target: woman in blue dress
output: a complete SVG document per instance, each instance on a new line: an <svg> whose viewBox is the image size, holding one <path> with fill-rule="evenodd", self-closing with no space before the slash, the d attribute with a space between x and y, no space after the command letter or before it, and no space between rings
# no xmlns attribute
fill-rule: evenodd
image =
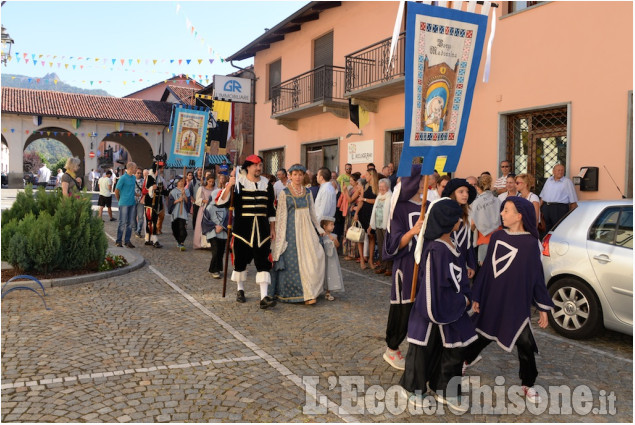
<svg viewBox="0 0 635 425"><path fill-rule="evenodd" d="M284 302L314 304L317 298L323 291L325 264L324 250L320 244L318 232L321 236L324 232L315 214L312 194L302 184L307 169L298 163L289 168L290 184L279 193L277 201L276 222L276 236L272 248L272 256L274 264L270 289L270 296L277 296L279 300Z"/></svg>

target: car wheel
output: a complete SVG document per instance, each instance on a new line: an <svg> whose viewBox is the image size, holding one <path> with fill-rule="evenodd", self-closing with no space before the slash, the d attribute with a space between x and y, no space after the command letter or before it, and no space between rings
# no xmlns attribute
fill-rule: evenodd
<svg viewBox="0 0 635 425"><path fill-rule="evenodd" d="M601 327L601 310L595 293L584 283L576 279L570 278L564 278L553 283L548 289L550 295L555 306L554 310L548 315L550 325L560 334L568 338L575 339L584 339L592 337Z"/></svg>

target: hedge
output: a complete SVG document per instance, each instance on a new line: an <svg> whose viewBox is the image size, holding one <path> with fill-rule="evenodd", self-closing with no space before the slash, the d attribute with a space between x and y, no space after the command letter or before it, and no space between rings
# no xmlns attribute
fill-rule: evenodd
<svg viewBox="0 0 635 425"><path fill-rule="evenodd" d="M2 246L1 258L22 271L50 272L56 270L96 269L104 260L108 243L103 228L103 221L92 212L90 196L84 192L79 198L72 197L64 198L59 189L48 193L41 187L34 198L32 186L28 185L25 190L17 195L16 200L11 208L2 212L1 242Z"/></svg>

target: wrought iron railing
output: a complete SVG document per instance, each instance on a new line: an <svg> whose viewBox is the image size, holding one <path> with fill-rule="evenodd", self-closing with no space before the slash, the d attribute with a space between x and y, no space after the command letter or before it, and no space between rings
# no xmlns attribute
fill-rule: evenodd
<svg viewBox="0 0 635 425"><path fill-rule="evenodd" d="M343 67L328 65L324 65L299 75L272 87L272 115L293 110L312 103L324 101L338 101L345 102L344 95L344 87L345 71Z"/></svg>
<svg viewBox="0 0 635 425"><path fill-rule="evenodd" d="M371 86L405 76L405 32L400 34L395 48L393 60L389 65L391 37L351 53L345 57L346 77L346 92L350 92L371 87Z"/></svg>

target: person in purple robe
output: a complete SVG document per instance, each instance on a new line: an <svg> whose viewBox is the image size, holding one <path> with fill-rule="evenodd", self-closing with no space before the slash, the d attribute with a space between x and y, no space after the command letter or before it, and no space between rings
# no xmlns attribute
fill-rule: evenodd
<svg viewBox="0 0 635 425"><path fill-rule="evenodd" d="M390 216L387 227L382 256L386 261L393 260L391 298L385 338L387 347L383 357L391 366L399 370L405 370L405 360L399 349L407 334L408 321L412 305L411 300L411 292L414 264L414 249L423 221L420 217L422 197L424 187L420 164L412 165L411 176L403 177L396 185L391 199Z"/></svg>
<svg viewBox="0 0 635 425"><path fill-rule="evenodd" d="M457 411L466 411L460 400L460 379L464 355L463 349L478 338L467 312L471 301L470 284L464 262L451 237L452 232L457 231L462 222L463 210L457 202L448 198L440 198L430 204L414 254L415 259L420 265L416 298L412 308L408 324L408 338L409 345L404 373L399 384L408 392L408 402L416 407L423 404L423 396L429 388L437 401L444 404Z"/></svg>
<svg viewBox="0 0 635 425"><path fill-rule="evenodd" d="M452 233L452 238L467 268L467 275L470 279L474 277L477 265L476 257L472 243L472 234L468 220L469 214L469 205L476 199L477 193L475 188L464 179L455 178L450 180L447 184L442 193L442 197L447 197L458 202L463 210L462 223L459 229Z"/></svg>
<svg viewBox="0 0 635 425"><path fill-rule="evenodd" d="M531 326L531 306L535 306L539 312L538 326L545 328L548 324L547 311L552 310L554 306L546 287L540 256L540 245L536 222L535 208L532 203L521 197L512 196L503 201L501 216L505 229L495 232L491 237L485 261L475 280L473 288L473 318L479 337L466 351L464 369L480 360L480 352L491 342L495 340L500 347L509 353L516 345L520 364L519 374L526 399L532 402L539 402L540 398L533 387L538 374L534 352L538 352Z"/></svg>

